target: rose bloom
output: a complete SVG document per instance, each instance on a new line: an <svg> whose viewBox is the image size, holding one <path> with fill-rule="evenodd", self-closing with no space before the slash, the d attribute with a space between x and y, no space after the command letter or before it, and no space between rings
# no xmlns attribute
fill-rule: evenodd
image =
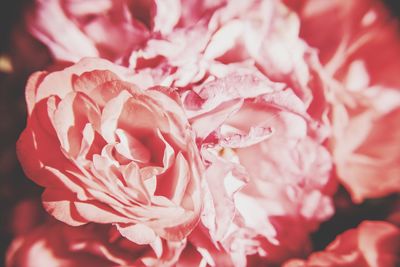
<svg viewBox="0 0 400 267"><path fill-rule="evenodd" d="M224 78L211 81L184 93L184 103L192 125L197 134L198 143L202 146L202 155L207 167L205 178L208 190L205 196L205 210L201 221L209 230L212 239L220 243L231 256L236 266L246 266L250 258L259 260L264 264L278 264L290 257L306 255L310 248L308 235L318 227L319 223L332 215L333 207L330 195L332 192L330 174L332 165L330 155L317 138L319 129L318 124L307 113L305 105L294 93L283 84L270 82L260 75L245 75L233 74Z"/></svg>
<svg viewBox="0 0 400 267"><path fill-rule="evenodd" d="M194 25L177 29L162 38L154 38L148 41L144 47L133 51L130 60L130 66L139 70L147 68L152 69L157 68L159 72L164 72L168 75L162 83L172 83L176 86L184 87L191 83L199 82L209 74L219 73L221 68L232 63L246 63L250 65L261 64L265 71L269 71L271 76L279 77L292 73L295 64L304 66L305 64L301 58L305 46L299 43L297 30L298 26L295 13L287 9L280 3L276 1L246 1L230 0L223 3L212 13L210 19L205 19ZM269 65L264 67L264 63Z"/></svg>
<svg viewBox="0 0 400 267"><path fill-rule="evenodd" d="M7 252L6 261L6 266L8 267L63 266L63 267L72 266L173 266L185 245L178 242L161 243L154 249L149 245L138 245L122 237L117 230L109 225L91 224L75 227L53 220L51 220L34 229L27 234L14 239Z"/></svg>
<svg viewBox="0 0 400 267"><path fill-rule="evenodd" d="M42 198L45 209L56 218L72 226L77 226L92 222L116 225L122 235L139 244L147 244L153 242L159 237L173 241L183 240L197 224L202 209L200 183L203 170L190 126L181 107L173 93L166 88L153 88L143 91L128 81L128 71L105 60L87 58L66 69L53 73L41 72L33 74L29 80L26 89L26 96L28 111L27 127L20 136L17 146L18 157L27 176L45 188Z"/></svg>
<svg viewBox="0 0 400 267"><path fill-rule="evenodd" d="M187 27L196 23L201 19L209 17L211 12L223 1L207 1L153 0L149 1L135 0L42 0L36 0L32 8L27 11L26 18L27 26L31 34L47 46L56 60L75 62L86 56L100 57L121 63L125 62L130 52L144 46L150 38L159 38L170 33L176 28Z"/></svg>
<svg viewBox="0 0 400 267"><path fill-rule="evenodd" d="M399 228L389 223L380 221L364 221L355 229L348 230L338 236L324 251L312 253L307 260L294 259L285 263L283 267L304 267L311 266L342 267L360 266L358 267L396 267L400 262L400 258L398 252L400 249L400 233Z"/></svg>
<svg viewBox="0 0 400 267"><path fill-rule="evenodd" d="M53 219L43 213L40 203L40 199L26 199L16 205L11 216L7 219L8 223L12 226L14 238L9 247L6 254L6 267L19 266L19 267L40 266L81 266L93 264L97 266L112 266L133 263L137 258L148 259L155 255L150 254L146 252L145 246L137 245L122 237L115 228L109 225L93 224L84 225L84 226L73 227Z"/></svg>
<svg viewBox="0 0 400 267"><path fill-rule="evenodd" d="M216 78L222 78L233 72L251 73L260 72L269 79L276 82L283 82L295 92L298 97L302 99L306 106L309 114L326 128L324 135L328 134L328 128L326 97L326 85L321 76L321 68L315 50L310 47L299 37L300 31L300 22L296 14L286 7L283 3L276 1L241 1L231 0L222 5L212 14L211 18L193 26L176 30L162 39L150 39L143 48L133 51L130 58L130 67L139 73L144 73L151 76L159 84L187 89Z"/></svg>
<svg viewBox="0 0 400 267"><path fill-rule="evenodd" d="M380 197L400 190L398 179L400 174L399 131L396 122L399 118L400 96L398 89L400 85L396 73L400 68L398 62L400 42L397 33L397 24L388 19L388 13L379 1L347 1L341 0L331 1L329 5L322 5L317 1L285 1L292 8L298 12L299 17L282 4L272 1L235 1L231 0L216 10L207 24L173 33L165 40L151 40L144 50L134 51L131 58L131 66L139 71L147 70L157 77L159 83L183 87L190 87L211 79L224 77L233 69L257 69L270 79L287 84L306 104L308 113L326 128L325 136L330 135L329 146L334 159L337 176L350 192L354 201L359 202L366 198ZM329 133L329 127L334 130Z"/></svg>
<svg viewBox="0 0 400 267"><path fill-rule="evenodd" d="M173 266L181 267L194 266L234 266L227 255L217 249L206 236L197 230L189 236L188 241L174 242L160 240L150 245L141 245L133 243L125 238L113 227L109 225L93 224L93 223L81 226L73 227L55 220L48 220L24 235L16 237L12 242L6 254L6 267L25 267L48 266L54 267L93 266Z"/></svg>
<svg viewBox="0 0 400 267"><path fill-rule="evenodd" d="M328 108L326 104L324 82L321 76L321 68L314 52L299 36L299 21L296 15L280 3L272 1L230 1L216 10L207 24L199 24L191 28L173 32L164 40L150 40L145 48L133 52L130 61L131 67L140 73L150 73L159 83L179 87L190 122L195 130L198 143L202 148L202 156L207 166L205 188L209 189L205 196L205 209L202 219L203 224L209 229L211 238L227 251L237 266L264 264L278 264L289 257L306 255L310 249L309 234L317 228L320 222L326 220L333 212L330 196L335 189L330 174L332 165L329 153L322 145L329 133L329 126L326 116ZM266 77L275 82L268 82Z"/></svg>
<svg viewBox="0 0 400 267"><path fill-rule="evenodd" d="M181 241L167 241L158 238L154 243L141 245L134 243L122 236L115 226L108 224L99 224L91 223L80 226L71 226L51 218L42 211L39 199L27 199L19 203L13 211L13 215L6 220L12 226L14 238L6 253L6 267L16 266L20 267L51 266L85 266L89 265L104 266L226 266L234 266L227 254L217 248L212 242L204 228L198 227L185 239Z"/></svg>
<svg viewBox="0 0 400 267"><path fill-rule="evenodd" d="M400 191L400 128L398 122L400 118L400 80L397 74L400 69L400 64L397 59L400 55L400 41L397 21L390 19L390 15L381 2L373 0L363 1L353 1L335 0L326 5L314 0L296 1L287 1L297 11L301 19L301 36L311 45L318 48L320 59L325 73L324 82L328 84L331 90L329 100L331 106L330 119L333 129L333 135L330 140L329 145L333 154L338 178L349 191L354 202L361 202L366 198L373 198L382 197L388 194Z"/></svg>

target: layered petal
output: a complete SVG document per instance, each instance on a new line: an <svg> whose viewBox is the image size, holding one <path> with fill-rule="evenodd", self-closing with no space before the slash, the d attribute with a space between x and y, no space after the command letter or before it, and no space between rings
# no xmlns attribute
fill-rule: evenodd
<svg viewBox="0 0 400 267"><path fill-rule="evenodd" d="M144 91L123 78L128 71L107 61L98 59L86 59L64 70L48 74L40 80L34 76L28 84L27 95L29 110L28 126L21 135L17 148L20 161L28 177L46 188L43 198L44 208L56 218L71 225L80 225L92 222L107 224L117 224L122 235L139 244L150 244L157 238L162 237L168 240L181 241L191 232L198 222L202 207L200 186L203 169L192 131L177 98L171 98L174 93L155 88Z"/></svg>

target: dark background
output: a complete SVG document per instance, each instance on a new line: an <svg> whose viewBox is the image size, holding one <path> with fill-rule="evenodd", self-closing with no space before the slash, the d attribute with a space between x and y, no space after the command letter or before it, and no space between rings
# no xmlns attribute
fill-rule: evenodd
<svg viewBox="0 0 400 267"><path fill-rule="evenodd" d="M5 252L16 230L10 222L13 218L13 210L17 204L24 200L37 199L40 195L41 189L25 177L16 158L15 143L26 122L24 94L24 86L29 74L44 67L50 60L45 48L40 44L35 42L26 34L21 34L24 27L22 18L24 9L31 4L32 0L0 0L0 55L6 55L13 60L14 72L10 73L0 72L0 207L0 266L4 260ZM337 234L357 225L363 220L377 220L386 218L390 211L399 207L398 195L394 195L381 199L367 201L357 206L352 205L348 193L341 187L335 197L336 213L331 220L321 225L321 229L312 236L315 249L321 249L331 242ZM383 0L395 18L400 18L400 0Z"/></svg>

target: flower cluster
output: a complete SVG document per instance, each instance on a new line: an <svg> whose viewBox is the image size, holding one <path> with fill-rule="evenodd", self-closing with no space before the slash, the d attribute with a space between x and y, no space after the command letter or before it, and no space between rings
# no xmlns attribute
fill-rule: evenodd
<svg viewBox="0 0 400 267"><path fill-rule="evenodd" d="M17 154L26 176L44 188L41 204L51 216L42 225L16 238L7 252L7 266L297 266L395 266L399 259L400 232L396 222L366 221L340 235L323 251L313 253L312 234L335 214L334 196L338 186L344 186L354 203L400 193L400 78L400 43L396 23L388 20L389 14L379 1L366 1L272 0L192 0L37 0L25 16L29 31L49 49L53 59L52 70L33 73L26 84L27 124L17 143Z"/></svg>

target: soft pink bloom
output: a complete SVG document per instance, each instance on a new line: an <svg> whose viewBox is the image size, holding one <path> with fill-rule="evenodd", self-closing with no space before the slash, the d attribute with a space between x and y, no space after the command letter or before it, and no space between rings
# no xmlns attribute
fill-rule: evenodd
<svg viewBox="0 0 400 267"><path fill-rule="evenodd" d="M54 267L87 266L172 266L177 260L186 243L160 241L152 246L148 245L139 245L131 242L120 235L116 229L108 225L91 224L75 227L56 221L51 220L36 228L25 235L20 236L14 239L7 252L6 261L6 267L25 267L48 266Z"/></svg>
<svg viewBox="0 0 400 267"><path fill-rule="evenodd" d="M330 88L329 102L331 106L330 119L333 130L333 135L329 142L333 155L339 179L350 192L354 201L360 202L367 198L381 197L394 192L400 192L400 128L397 122L400 118L400 80L397 74L400 70L400 64L397 59L400 55L400 38L397 33L398 25L394 20L390 20L388 12L379 1L372 0L364 1L348 1L340 0L330 1L329 5L321 5L320 1L310 0L303 1L287 1L298 12L301 19L301 35L309 44L318 48L320 61L323 63L324 81Z"/></svg>
<svg viewBox="0 0 400 267"><path fill-rule="evenodd" d="M198 227L185 239L181 241L167 241L159 238L150 244L135 244L121 235L115 226L91 223L81 226L72 227L48 216L41 210L40 200L28 199L17 205L9 222L13 227L13 234L14 238L9 247L6 256L6 266L30 267L39 266L83 266L95 264L99 266L191 266L234 266L228 254L221 250L213 243L204 227Z"/></svg>
<svg viewBox="0 0 400 267"><path fill-rule="evenodd" d="M143 45L154 32L168 33L178 23L181 6L179 0L158 1L160 0L149 1L133 0L135 1L121 0L113 1L109 0L89 1L55 0L37 0L32 11L28 13L27 20L28 27L33 35L47 45L55 58L59 60L76 61L85 56L98 56L112 60L120 60L130 51Z"/></svg>
<svg viewBox="0 0 400 267"><path fill-rule="evenodd" d="M192 125L197 134L198 141L202 148L202 156L207 164L206 179L205 211L202 219L203 223L209 230L212 238L220 243L230 253L237 266L245 266L247 255L256 254L271 262L278 263L285 259L294 255L302 255L307 250L308 234L316 229L320 222L327 219L333 212L330 196L330 182L331 160L329 153L321 144L318 137L319 123L309 116L305 105L294 93L283 84L271 82L256 75L237 75L233 74L224 78L211 81L183 94L184 103ZM291 242L293 237L298 243Z"/></svg>
<svg viewBox="0 0 400 267"><path fill-rule="evenodd" d="M154 8L151 4L147 4L143 1L132 1L132 8L129 4L129 1L116 1L102 0L98 1L44 0L37 0L32 10L27 13L27 26L31 33L48 47L55 59L76 62L81 58L87 56L94 56L107 58L113 60L117 60L121 58L127 50L133 49L145 42L149 34L148 29L151 17L151 13ZM139 12L136 13L130 12L130 8ZM135 7L134 3L139 3Z"/></svg>
<svg viewBox="0 0 400 267"><path fill-rule="evenodd" d="M396 74L400 64L398 60L393 59L400 57L400 37L397 33L398 25L397 21L389 12L382 2L377 0L357 0L353 1L339 0L330 0L328 5L317 0L285 0L298 14L301 21L300 33L302 38L313 47L318 49L319 57L323 65L325 65L328 72L340 80L346 76L347 69L351 67L352 63L357 60L363 60L372 85L378 83L387 86L399 86L400 82Z"/></svg>
<svg viewBox="0 0 400 267"><path fill-rule="evenodd" d="M311 48L299 37L300 23L296 13L290 10L278 1L241 1L231 0L218 7L209 20L203 20L194 25L176 30L162 38L156 38L149 40L143 48L133 51L130 58L130 66L140 73L150 74L161 85L188 88L216 78L222 78L233 72L248 73L258 72L276 82L283 82L295 92L304 102L311 116L320 122L328 130L326 102L325 92L326 88L320 73L321 69L316 55L316 51Z"/></svg>
<svg viewBox="0 0 400 267"><path fill-rule="evenodd" d="M214 15L209 25L210 30L215 31L210 43L205 51L205 57L214 59L225 64L251 59L271 80L278 81L305 83L308 78L308 74L307 65L305 61L306 54L309 49L307 45L299 38L299 21L295 13L286 8L283 4L277 1L234 1L229 2L227 6L218 10Z"/></svg>
<svg viewBox="0 0 400 267"><path fill-rule="evenodd" d="M179 267L196 266L235 266L227 254L218 249L200 229L195 230L188 239L180 242L170 242L160 239L150 245L141 245L133 243L126 239L113 227L109 225L89 224L82 226L72 227L66 224L53 220L48 221L26 233L15 238L8 249L6 257L6 267L24 267L49 266L54 267L93 266L175 266Z"/></svg>
<svg viewBox="0 0 400 267"><path fill-rule="evenodd" d="M300 21L296 13L292 11L279 1L246 1L245 4L239 1L231 1L227 8L218 10L210 23L211 28L214 24L218 25L217 29L205 51L205 57L213 58L215 62L219 62L227 66L245 62L257 69L270 80L283 83L293 91L304 103L310 116L317 120L326 131L321 133L326 137L329 130L329 124L327 118L328 108L326 97L327 88L315 49L309 46L300 36ZM221 73L217 73L216 77L221 77ZM218 69L224 69L220 65ZM214 65L212 69L217 69ZM244 6L238 5L239 2Z"/></svg>
<svg viewBox="0 0 400 267"><path fill-rule="evenodd" d="M82 253L84 260L100 260L100 264L118 264L196 266L215 266L278 265L291 258L303 258L311 252L310 234L333 214L332 195L336 185L331 168L356 202L400 191L400 124L400 81L397 77L400 42L394 32L397 28L394 23L386 23L387 13L375 0L361 1L334 0L323 6L316 0L292 1L263 1L221 0L215 1L143 0L37 0L35 8L27 17L31 33L49 48L55 59L75 62L85 56L103 57L130 67L124 68L99 59L85 59L66 69L54 73L39 72L31 76L27 86L28 124L18 143L18 156L28 177L44 187L43 202L45 209L56 218L76 228L55 223L49 228L79 236L86 230L85 240L94 240L95 246L77 244L68 234L62 237L70 246L64 247L41 229L14 242L9 254L10 266L22 264L36 248L53 264L84 264L79 257L73 259L71 247ZM288 266L366 264L377 266L394 262L392 256L376 257L379 244L386 235L398 237L398 231L389 224L366 222L357 229L346 232L324 252L313 254L308 261L294 260ZM125 249L106 236L111 231L131 249L128 259L124 256ZM52 252L40 245L41 236L51 244ZM347 258L342 261L341 254L354 252Z"/></svg>
<svg viewBox="0 0 400 267"><path fill-rule="evenodd" d="M195 24L199 21L211 16L212 12L224 1L209 1L153 0L148 1L136 0L36 0L34 6L27 12L27 26L32 34L49 48L54 58L60 60L76 62L83 57L100 57L121 63L126 63L127 56L133 51L145 46L149 39L157 39L169 34L176 28L188 27Z"/></svg>
<svg viewBox="0 0 400 267"><path fill-rule="evenodd" d="M297 259L288 261L284 266L287 267L308 267L315 266L338 267L350 267L354 266L363 267L396 267L400 261L398 252L400 249L400 232L399 228L389 223L380 221L364 221L355 229L351 229L339 235L324 251L312 253L310 257L306 260Z"/></svg>
<svg viewBox="0 0 400 267"><path fill-rule="evenodd" d="M104 60L87 58L64 70L51 73L39 72L32 75L26 87L26 97L28 109L28 118L27 127L20 136L17 147L18 156L27 176L45 188L42 198L45 209L57 219L74 226L93 222L116 225L122 235L139 244L147 244L153 242L159 237L174 241L182 240L189 234L198 222L202 206L201 200L200 181L203 172L198 152L191 129L177 98L169 89L158 87L144 91L128 81L129 71Z"/></svg>
<svg viewBox="0 0 400 267"><path fill-rule="evenodd" d="M184 95L187 112L196 131L198 141L205 146L213 146L212 151L229 155L234 154L233 158L216 157L203 149L203 159L208 163L205 202L206 209L202 222L209 228L212 239L223 243L223 247L230 253L237 266L245 265L246 255L255 254L267 257L272 262L279 262L292 255L304 255L310 248L306 245L309 233L315 230L319 223L329 217L333 212L330 197L324 191L330 181L331 158L321 144L327 137L328 131L324 80L320 76L321 69L315 54L299 36L299 22L295 14L279 3L271 1L230 1L215 11L208 24L200 23L188 29L173 32L163 40L150 40L145 48L134 52L130 61L132 67L140 72L150 73L161 84L187 88L195 92ZM276 115L268 103L251 105L244 102L261 101L265 93L271 93L266 98L271 97L271 105L283 105L289 119L282 119L284 127L274 136L283 136L262 142L272 134L269 127L258 127L258 123L271 117L271 125ZM237 120L237 131L227 136L215 136L224 124L223 132L232 130L230 120ZM269 78L283 83L271 85L251 81L254 75L259 79ZM265 153L263 162L257 161L261 150L270 151L277 151L272 155ZM247 205L258 209L245 214ZM293 225L299 225L307 231L297 231ZM297 236L298 243L291 242L289 236ZM286 227L293 229L290 234L284 235ZM288 87L293 88L298 97L289 89L282 90ZM271 172L268 176L264 170L269 168ZM241 156L239 165L234 161ZM271 86L277 91L272 94ZM292 171L286 166L294 166ZM249 75L242 79L240 75ZM220 148L221 143L227 147Z"/></svg>
<svg viewBox="0 0 400 267"><path fill-rule="evenodd" d="M400 127L398 123L400 116L400 106L385 114L380 114L370 106L356 105L352 106L338 105L334 107L332 117L334 121L334 135L332 139L332 145L338 176L341 181L351 193L353 201L360 202L367 198L375 198L382 197L391 193L400 192L400 153L398 148L400 144ZM394 94L393 98L399 98L399 95Z"/></svg>

